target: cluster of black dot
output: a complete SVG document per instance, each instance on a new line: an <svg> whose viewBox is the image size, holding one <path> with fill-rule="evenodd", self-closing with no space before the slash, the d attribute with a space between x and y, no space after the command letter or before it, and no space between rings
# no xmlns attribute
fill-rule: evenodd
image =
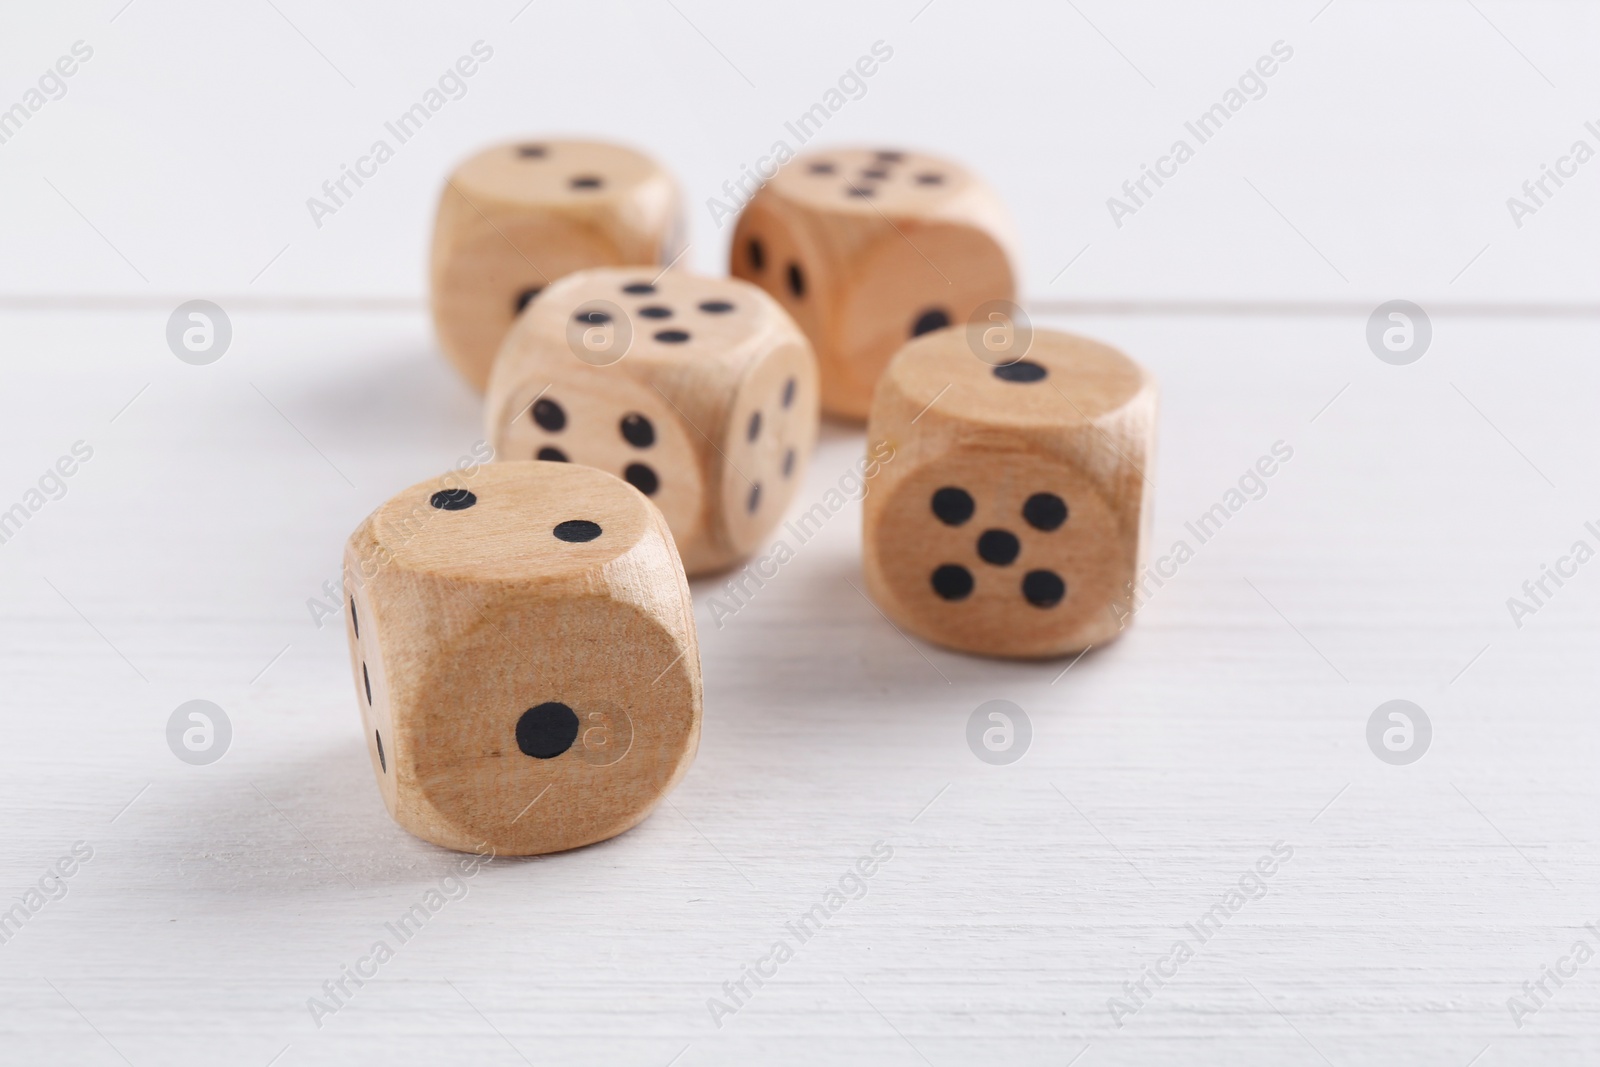
<svg viewBox="0 0 1600 1067"><path fill-rule="evenodd" d="M874 162L859 172L860 183L846 179L846 195L864 198L875 196L877 187L873 183L889 178L892 166L905 160L902 152L880 151L874 154ZM920 311L913 317L908 333L912 338L951 325L950 312L942 306L931 306ZM807 289L805 271L798 262L792 261L786 265L784 280L791 295L797 300L804 299ZM747 239L745 254L750 269L757 274L765 273L767 257L764 245L759 236ZM830 175L838 173L839 167L832 161L819 161L808 164L808 173L815 175ZM945 180L943 175L932 170L916 173L914 180L920 185L939 185Z"/></svg>
<svg viewBox="0 0 1600 1067"><path fill-rule="evenodd" d="M645 450L655 443L656 436L654 426L648 417L639 412L628 412L619 421L619 431L624 441L636 449ZM554 399L542 397L531 406L531 417L540 428L550 433L560 433L566 428L568 420L564 408ZM660 487L660 478L651 466L642 462L634 462L627 465L623 472L624 479L648 496L654 495ZM555 446L543 446L537 450L535 458L555 462L569 462L567 452Z"/></svg>
<svg viewBox="0 0 1600 1067"><path fill-rule="evenodd" d="M787 410L791 408L795 400L797 391L797 380L791 376L785 382L780 398L781 409ZM796 462L796 453L793 447L786 449L782 465L782 474L786 478L791 476Z"/></svg>
<svg viewBox="0 0 1600 1067"><path fill-rule="evenodd" d="M790 261L785 268L785 279L789 293L796 300L804 299L807 289L806 277L803 269L797 261ZM758 274L763 274L766 268L767 258L764 245L760 237L750 237L746 244L746 258L751 270Z"/></svg>
<svg viewBox="0 0 1600 1067"><path fill-rule="evenodd" d="M603 177L588 173L569 176L568 186L573 190L586 191L593 191L604 187L605 182ZM550 151L547 145L531 143L518 145L515 150L518 158L524 160L543 160L549 157Z"/></svg>
<svg viewBox="0 0 1600 1067"><path fill-rule="evenodd" d="M904 161L904 153L892 151L879 151L874 154L873 162L860 169L854 181L846 175L842 195L851 198L871 198L877 195L877 183L890 179L893 166ZM938 171L923 170L913 174L913 179L918 185L935 186L943 184L945 176ZM839 174L839 167L832 161L819 161L808 164L808 173L819 176Z"/></svg>
<svg viewBox="0 0 1600 1067"><path fill-rule="evenodd" d="M619 422L620 435L632 447L642 450L650 448L656 441L655 429L647 416L637 412L628 412ZM530 415L534 422L549 433L561 433L567 425L567 413L554 398L540 397L531 407ZM660 488L660 477L653 468L643 462L634 462L624 469L623 478L648 496L653 496ZM640 317L659 321L674 318L675 310L662 304L649 304L636 310ZM735 311L735 305L727 300L709 299L697 304L698 310L708 315L722 315ZM575 321L590 325L598 325L611 321L611 315L604 310L591 309L575 312ZM671 344L688 342L692 335L683 329L663 329L653 335L656 341ZM536 452L536 459L568 463L569 457L561 448L545 445ZM622 293L632 296L648 296L656 293L656 286L648 282L633 282L622 286ZM757 409L750 417L746 431L747 441L753 443L759 438L763 425L761 412ZM784 409L791 408L795 398L797 382L792 378L786 381L780 400ZM748 511L754 513L760 505L761 484L753 484L746 502ZM781 471L786 478L792 474L797 458L792 447L785 454Z"/></svg>
<svg viewBox="0 0 1600 1067"><path fill-rule="evenodd" d="M761 411L757 409L751 413L746 425L746 442L753 444L758 440L763 430L764 422ZM797 380L791 377L786 380L779 397L780 408L786 410L792 407L797 393ZM754 514L759 508L762 497L762 483L758 480L752 484L746 500L747 513ZM791 447L786 450L782 462L781 471L784 478L791 477L796 461L796 451Z"/></svg>
<svg viewBox="0 0 1600 1067"><path fill-rule="evenodd" d="M552 530L552 535L563 542L580 543L594 540L602 534L602 527L592 520L577 519L560 522ZM478 500L475 494L465 489L448 489L434 492L430 498L430 505L437 509L447 511L461 511L475 506ZM370 682L368 686L370 702Z"/></svg>
<svg viewBox="0 0 1600 1067"><path fill-rule="evenodd" d="M349 602L351 623L358 647L360 647L360 630L356 604L352 595ZM367 704L371 708L373 701L369 670L363 658L362 665L362 676ZM380 764L380 772L387 774L386 759L381 738L381 733L375 729L375 738L377 754Z"/></svg>
<svg viewBox="0 0 1600 1067"><path fill-rule="evenodd" d="M1022 507L1021 516L1029 526L1046 534L1059 529L1068 519L1067 503L1054 493L1042 492L1031 495ZM1021 594L1029 604L1042 609L1055 607L1066 595L1066 585L1059 575L1047 568L1027 571L1020 583ZM976 510L972 495L960 487L946 486L935 491L930 502L934 516L946 525L958 528L970 520ZM995 567L1006 567L1014 563L1021 551L1021 542L1015 534L1006 529L992 528L982 532L976 540L976 553L982 561ZM943 563L931 573L931 584L935 594L947 601L962 601L973 592L975 581L972 571L959 563Z"/></svg>
<svg viewBox="0 0 1600 1067"><path fill-rule="evenodd" d="M664 328L653 334L655 341L668 344L680 344L689 341L692 336L687 330L676 328ZM649 304L637 309L637 314L642 318L659 321L673 318L675 313L672 308L659 304ZM602 310L582 310L574 314L575 321L590 325L600 325L611 321L611 314ZM735 305L725 300L705 300L698 305L698 309L706 314L717 315L727 314L735 309ZM622 286L622 293L632 296L647 296L656 293L656 286L648 282L635 282Z"/></svg>
<svg viewBox="0 0 1600 1067"><path fill-rule="evenodd" d="M656 439L655 429L648 417L639 412L628 412L619 420L619 430L624 442L641 451L652 447ZM532 405L531 416L534 422L549 433L561 433L567 425L567 415L557 400L541 397ZM660 489L661 479L653 467L643 461L627 464L622 474L625 480L648 496L652 496ZM675 313L669 306L650 304L636 310L640 317L657 321L672 318ZM576 311L574 320L589 325L598 325L611 321L611 315L602 309ZM653 335L661 343L675 344L689 341L691 334L681 329L662 329ZM561 448L545 445L536 452L536 459L567 463L570 457ZM622 293L631 296L649 296L656 292L655 284L647 282L632 282L622 286ZM733 310L733 305L725 301L704 301L699 308L709 314L722 314Z"/></svg>

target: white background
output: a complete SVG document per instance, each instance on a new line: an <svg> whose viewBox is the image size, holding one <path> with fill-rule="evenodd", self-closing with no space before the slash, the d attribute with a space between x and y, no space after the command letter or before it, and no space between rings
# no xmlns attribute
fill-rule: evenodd
<svg viewBox="0 0 1600 1067"><path fill-rule="evenodd" d="M61 100L50 103L0 153L0 195L9 206L0 289L8 293L420 298L433 201L450 166L485 143L521 133L583 132L621 139L654 154L681 178L691 207L695 266L720 267L729 228L716 229L704 202L761 155L879 39L895 54L829 123L822 139L913 144L969 162L997 185L1022 229L1026 292L1046 299L1236 299L1586 301L1596 288L1596 160L1519 230L1504 203L1600 118L1600 7L1587 3L1359 2L1160 4L933 3L748 5L704 3L459 3L451 13L406 5L209 4L137 0L131 5L66 5L9 22L0 45L6 107L77 39L95 49ZM316 228L305 205L479 39L495 54L448 105L339 214ZM1104 204L1281 39L1294 56L1146 208L1117 228ZM64 196L123 253L137 274L78 218Z"/></svg>
<svg viewBox="0 0 1600 1067"><path fill-rule="evenodd" d="M0 510L81 439L94 456L0 553L1 894L20 894L78 840L95 850L68 890L0 948L0 1061L88 1063L923 1063L1578 1064L1600 1056L1600 961L1587 964L1519 1027L1506 1003L1600 924L1595 702L1600 570L1586 566L1519 628L1505 603L1600 520L1594 482L1600 160L1589 164L1519 229L1504 202L1600 119L1597 5L1576 2L927 4L504 3L417 7L114 0L3 16L0 109L80 39L95 55L0 152ZM719 271L727 242L704 205L880 39L895 53L819 140L914 146L968 161L995 183L1020 226L1025 287L1041 322L1109 339L1152 368L1164 386L1155 539L1158 554L1280 440L1295 456L1151 601L1124 639L1071 665L991 663L904 641L859 594L859 507L851 505L736 617L713 624L715 581L695 582L707 691L704 744L690 776L648 822L615 841L566 855L493 864L320 1029L306 1007L452 864L389 822L367 769L340 625L317 629L305 604L336 571L343 538L382 499L451 465L481 434L478 400L437 356L422 301L433 199L452 164L487 141L529 133L595 134L639 145L674 170L689 196L694 266ZM1280 39L1295 55L1150 204L1117 228L1104 203ZM315 227L304 203L480 39L495 56L339 213ZM895 857L745 1008L715 1026L706 1004L880 839ZM1123 1027L1106 1007L1280 839L1295 857ZM172 307L199 296L220 302L233 319L233 347L209 368L180 364L163 340ZM1410 367L1379 363L1364 341L1368 311L1393 297L1416 300L1432 314L1433 346ZM185 766L165 746L168 714L194 697L217 701L233 719L233 747L211 767ZM1032 747L1010 767L980 763L964 741L968 714L990 698L1016 701L1033 721ZM1395 697L1421 704L1435 733L1420 763L1386 766L1365 743L1372 709ZM829 426L796 507L817 501L860 454L859 430Z"/></svg>

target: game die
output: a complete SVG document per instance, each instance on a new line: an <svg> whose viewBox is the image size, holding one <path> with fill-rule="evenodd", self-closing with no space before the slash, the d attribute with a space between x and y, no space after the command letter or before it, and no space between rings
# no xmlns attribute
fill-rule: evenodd
<svg viewBox="0 0 1600 1067"><path fill-rule="evenodd" d="M524 855L569 849L615 836L639 822L685 773L697 749L701 717L700 663L688 589L671 537L659 513L637 491L606 473L574 465L520 462L490 464L410 487L380 507L351 536L344 555L352 665L366 744L386 807L403 828L428 841L458 850Z"/></svg>
<svg viewBox="0 0 1600 1067"><path fill-rule="evenodd" d="M669 264L679 257L685 238L679 191L672 177L654 161L628 148L599 142L540 140L505 143L485 150L464 161L449 178L441 195L435 226L431 265L433 318L441 347L458 370L478 389L484 389L495 354L516 315L542 290L567 273L599 265Z"/></svg>
<svg viewBox="0 0 1600 1067"><path fill-rule="evenodd" d="M761 286L784 305L812 341L822 373L822 407L831 414L860 421L867 416L875 383L891 357L909 338L967 320L985 303L1014 299L1011 226L996 195L977 176L955 164L921 154L891 150L839 149L804 155L790 162L751 199L739 217L730 254L730 274Z"/></svg>
<svg viewBox="0 0 1600 1067"><path fill-rule="evenodd" d="M721 569L750 554L777 525L804 474L818 431L818 375L809 342L782 308L759 288L736 280L704 278L684 273L606 267L574 274L553 285L515 324L493 369L486 406L487 436L500 458L566 461L597 467L632 483L662 510L690 575Z"/></svg>
<svg viewBox="0 0 1600 1067"><path fill-rule="evenodd" d="M977 326L932 334L908 343L895 357L877 388L867 439L889 442L897 458L885 466L864 507L864 572L868 592L897 625L932 642L983 655L1024 658L1060 655L1110 640L1129 623L1149 522L1158 389L1152 376L1117 350L1082 337L1034 330L1023 356L994 363Z"/></svg>

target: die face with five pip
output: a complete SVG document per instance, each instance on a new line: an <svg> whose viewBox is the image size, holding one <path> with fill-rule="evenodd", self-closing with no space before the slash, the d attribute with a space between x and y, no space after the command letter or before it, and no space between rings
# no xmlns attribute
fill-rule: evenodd
<svg viewBox="0 0 1600 1067"><path fill-rule="evenodd" d="M824 410L857 421L867 416L874 386L890 358L909 338L969 319L984 303L1014 299L1011 228L998 198L977 176L954 163L924 155L891 150L839 149L804 155L790 162L751 199L739 217L730 254L730 274L761 286L783 304L812 340L821 366Z"/></svg>
<svg viewBox="0 0 1600 1067"><path fill-rule="evenodd" d="M682 207L676 183L658 163L628 148L604 143L548 140L501 143L464 161L449 178L442 193L434 231L431 271L432 310L438 337L446 356L477 389L483 390L498 347L517 314L542 290L567 273L595 266L670 263L680 254L683 241Z"/></svg>
<svg viewBox="0 0 1600 1067"><path fill-rule="evenodd" d="M701 716L700 664L687 583L660 512L631 487L599 471L567 464L520 462L488 465L408 488L375 511L351 536L343 559L351 609L347 631L367 747L385 804L398 823L418 837L452 849L528 855L569 849L609 838L637 824L685 773L697 749Z"/></svg>
<svg viewBox="0 0 1600 1067"><path fill-rule="evenodd" d="M755 551L777 525L803 477L818 431L818 375L810 344L785 311L759 288L736 280L703 278L682 272L605 268L580 272L555 283L519 318L495 363L486 404L487 438L501 458L569 461L599 468L624 479L647 495L665 516L689 574L720 570Z"/></svg>
<svg viewBox="0 0 1600 1067"><path fill-rule="evenodd" d="M889 441L896 453L864 505L864 570L867 589L884 612L907 630L936 643L964 651L1000 657L1041 658L1074 652L1116 637L1130 615L1151 514L1147 469L1153 460L1158 400L1154 378L1114 348L1068 334L1036 330L1024 357L1000 364L990 363L978 325L919 337L897 354L880 383L869 423L868 439Z"/></svg>

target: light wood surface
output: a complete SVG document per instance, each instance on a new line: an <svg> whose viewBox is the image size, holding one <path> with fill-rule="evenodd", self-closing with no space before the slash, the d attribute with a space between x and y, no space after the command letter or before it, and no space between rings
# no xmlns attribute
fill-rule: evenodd
<svg viewBox="0 0 1600 1067"><path fill-rule="evenodd" d="M594 847L460 872L463 858L410 836L385 813L356 709L343 614L312 620L308 599L336 610L340 546L377 503L469 456L482 434L482 402L438 356L424 305L399 313L234 310L235 346L210 368L181 365L159 339L169 309L0 312L10 358L0 365L0 485L9 508L82 439L94 453L0 550L0 655L6 740L0 747L0 884L12 902L82 843L94 854L0 951L0 1062L249 1066L612 1063L649 1067L1006 1064L1087 1067L1160 1065L1586 1067L1600 1057L1600 977L1591 961L1519 1030L1506 1002L1585 937L1600 898L1600 721L1595 714L1600 577L1592 561L1517 629L1505 604L1600 517L1592 476L1600 320L1434 315L1434 348L1410 368L1379 363L1365 343L1366 315L1042 317L1034 323L1100 339L1138 358L1163 386L1152 565L1282 440L1294 455L1152 598L1124 637L1071 663L1006 662L958 654L898 634L860 593L860 506L840 484L861 457L864 435L828 425L789 519L838 494L845 502L720 628L710 616L726 578L693 582L706 688L701 750L681 785L635 829ZM1254 898L1119 1029L1107 1008L1281 840L1295 851ZM866 857L877 872L720 1028L706 1006ZM1381 763L1365 742L1371 712L1400 696L1432 716L1432 748L1410 767ZM210 767L181 763L164 737L173 709L202 697L232 717L232 747ZM1012 700L1032 718L1031 747L1009 767L980 762L966 744L969 716L992 699ZM317 1026L306 1004L383 939L395 955ZM403 945L387 928L425 901L440 906ZM1352 16L1336 3L1316 26Z"/></svg>
<svg viewBox="0 0 1600 1067"><path fill-rule="evenodd" d="M752 284L673 272L609 268L571 274L534 302L509 334L494 367L486 402L487 437L502 459L558 458L607 470L645 491L665 516L689 574L723 570L759 547L780 521L805 475L818 430L818 372L808 341L780 305Z"/></svg>
<svg viewBox="0 0 1600 1067"><path fill-rule="evenodd" d="M571 271L611 264L672 264L686 243L682 202L674 179L653 160L629 148L603 143L530 137L485 148L460 164L445 181L435 218L431 267L433 316L440 346L460 372L479 390L485 387L495 355L515 316L531 297Z"/></svg>
<svg viewBox="0 0 1600 1067"><path fill-rule="evenodd" d="M892 452L866 501L863 517L863 571L867 588L884 612L912 633L951 647L988 655L1024 658L1062 655L1112 640L1133 622L1153 504L1158 391L1154 379L1126 355L1097 341L1049 330L1029 330L1024 339L1009 334L999 353L985 346L985 336L1016 325L986 323L940 330L911 341L894 356L876 391L866 437Z"/></svg>
<svg viewBox="0 0 1600 1067"><path fill-rule="evenodd" d="M350 537L343 560L351 661L364 735L384 803L397 822L426 841L487 856L539 854L578 847L614 836L637 824L686 773L698 744L702 702L699 655L687 586L665 522L643 496L604 472L574 465L529 461L467 466L413 486L379 507Z"/></svg>
<svg viewBox="0 0 1600 1067"><path fill-rule="evenodd" d="M846 419L865 420L873 389L888 360L910 336L939 326L965 322L982 304L1015 297L1011 225L995 194L974 173L948 160L900 149L837 148L804 154L788 164L752 198L740 216L730 248L730 274L761 286L787 308L813 342L821 368L824 410Z"/></svg>

